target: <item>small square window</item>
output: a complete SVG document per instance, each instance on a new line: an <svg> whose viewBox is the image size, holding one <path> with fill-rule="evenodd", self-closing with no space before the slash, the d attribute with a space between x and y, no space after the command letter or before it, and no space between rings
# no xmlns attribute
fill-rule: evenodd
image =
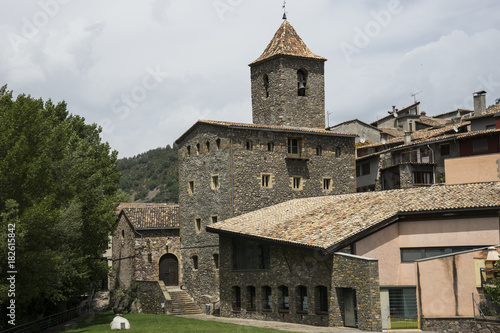
<svg viewBox="0 0 500 333"><path fill-rule="evenodd" d="M212 175L211 178L211 188L214 190L218 189L220 187L219 176L217 175Z"/></svg>
<svg viewBox="0 0 500 333"><path fill-rule="evenodd" d="M287 151L289 155L294 155L298 156L300 153L299 139L293 138L288 138L288 144Z"/></svg>
<svg viewBox="0 0 500 333"><path fill-rule="evenodd" d="M330 178L323 178L323 190L327 190L328 191L332 190L332 179Z"/></svg>
<svg viewBox="0 0 500 333"><path fill-rule="evenodd" d="M195 187L194 180L192 180L188 182L188 194L190 195L194 194Z"/></svg>
<svg viewBox="0 0 500 333"><path fill-rule="evenodd" d="M450 155L450 144L443 144L441 145L440 146L440 152L441 156L445 156Z"/></svg>
<svg viewBox="0 0 500 333"><path fill-rule="evenodd" d="M196 232L200 232L201 230L201 218L196 218L195 221L195 228Z"/></svg>
<svg viewBox="0 0 500 333"><path fill-rule="evenodd" d="M267 146L267 150L270 151L274 151L274 142L268 142Z"/></svg>
<svg viewBox="0 0 500 333"><path fill-rule="evenodd" d="M248 150L253 150L253 143L250 141L246 141L245 145L245 149Z"/></svg>
<svg viewBox="0 0 500 333"><path fill-rule="evenodd" d="M261 186L267 188L271 187L271 175L269 174L261 174Z"/></svg>
<svg viewBox="0 0 500 333"><path fill-rule="evenodd" d="M211 218L212 224L218 222L218 216L214 215L215 216L211 216Z"/></svg>
<svg viewBox="0 0 500 333"><path fill-rule="evenodd" d="M302 188L302 177L293 177L292 184L292 188L296 190L301 190Z"/></svg>
<svg viewBox="0 0 500 333"><path fill-rule="evenodd" d="M319 146L317 147L316 148L316 155L318 156L322 156L322 148L323 147Z"/></svg>

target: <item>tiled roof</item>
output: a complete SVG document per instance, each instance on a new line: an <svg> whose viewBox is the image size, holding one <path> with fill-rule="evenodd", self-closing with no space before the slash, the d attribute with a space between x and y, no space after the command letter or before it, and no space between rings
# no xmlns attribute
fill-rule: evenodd
<svg viewBox="0 0 500 333"><path fill-rule="evenodd" d="M478 115L473 115L469 117L466 117L466 119L474 119L484 117L491 116L495 114L500 112L500 103L499 105L495 105L488 108L484 114Z"/></svg>
<svg viewBox="0 0 500 333"><path fill-rule="evenodd" d="M303 41L298 35L290 23L285 19L276 32L274 36L260 57L250 64L250 66L274 58L282 56L287 56L316 59L325 61L326 59L311 52Z"/></svg>
<svg viewBox="0 0 500 333"><path fill-rule="evenodd" d="M394 137L397 137L404 136L404 132L405 131L394 128L379 128L380 131L386 134L390 135Z"/></svg>
<svg viewBox="0 0 500 333"><path fill-rule="evenodd" d="M447 125L451 122L450 120L438 119L425 116L423 116L421 115L419 119L420 120L415 121L423 124L434 127L441 127Z"/></svg>
<svg viewBox="0 0 500 333"><path fill-rule="evenodd" d="M266 125L260 125L248 123L240 123L223 121L205 120L198 120L193 126L184 133L181 137L176 140L176 143L180 143L194 128L200 124L207 124L226 127L231 128L239 128L261 130L283 131L288 132L301 132L305 133L326 135L337 136L346 136L353 137L357 136L356 134L336 132L323 129L310 128L306 127L292 127L288 126Z"/></svg>
<svg viewBox="0 0 500 333"><path fill-rule="evenodd" d="M121 203L117 208L118 212L125 215L135 229L156 228L162 229L163 228L179 228L180 221L179 204L153 203Z"/></svg>
<svg viewBox="0 0 500 333"><path fill-rule="evenodd" d="M500 182L495 182L461 185L443 185L397 190L357 193L333 196L326 196L291 200L286 202L222 221L207 227L208 231L224 234L232 234L292 245L314 248L326 251L335 251L347 245L353 240L395 221L399 214L414 212L448 211L460 209L500 208Z"/></svg>
<svg viewBox="0 0 500 333"><path fill-rule="evenodd" d="M375 130L380 131L380 129L374 126L364 122L358 119L350 119L352 120L345 121L341 123L334 125L328 128L330 130L343 125L356 122L361 124L367 127L371 128Z"/></svg>
<svg viewBox="0 0 500 333"><path fill-rule="evenodd" d="M405 112L405 111L417 106L418 104L419 106L420 102L415 102L415 103L397 111L397 113L398 115ZM378 119L378 120L371 123L371 125L378 127L377 126L378 122L382 120L384 120L390 117L395 117L391 114L387 115L382 118Z"/></svg>
<svg viewBox="0 0 500 333"><path fill-rule="evenodd" d="M461 109L457 108L456 110L450 111L433 116L432 118L437 119L439 119L443 117L446 117L452 114L456 114L458 111L463 116L468 114L473 113L473 111L468 109Z"/></svg>

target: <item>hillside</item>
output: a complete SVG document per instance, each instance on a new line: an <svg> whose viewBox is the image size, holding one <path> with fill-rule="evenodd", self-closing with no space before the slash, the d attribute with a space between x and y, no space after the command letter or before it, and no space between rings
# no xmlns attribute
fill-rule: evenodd
<svg viewBox="0 0 500 333"><path fill-rule="evenodd" d="M177 151L168 145L164 148L157 148L130 158L118 159L118 169L121 173L121 177L119 183L119 187L125 192L130 195L130 202L178 202L178 179L177 156Z"/></svg>

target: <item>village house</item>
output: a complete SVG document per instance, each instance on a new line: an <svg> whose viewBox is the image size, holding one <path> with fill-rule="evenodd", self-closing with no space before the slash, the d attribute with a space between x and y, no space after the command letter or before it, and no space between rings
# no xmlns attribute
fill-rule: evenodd
<svg viewBox="0 0 500 333"><path fill-rule="evenodd" d="M207 231L218 234L220 239L220 260L221 316L278 320L329 326L350 325L356 321L359 328L376 331L386 324L388 316L418 317L419 313L422 320L432 316L434 321L448 321L449 312L419 312L417 282L421 286L436 278L431 274L416 274L415 264L417 260L500 244L499 214L500 202L500 182L461 185L440 185L431 187L360 193L292 200L207 226ZM453 316L469 316L473 308L463 312L453 312ZM456 284L456 293L462 295L462 284ZM357 311L352 311L353 303ZM467 292L471 289L464 285Z"/></svg>

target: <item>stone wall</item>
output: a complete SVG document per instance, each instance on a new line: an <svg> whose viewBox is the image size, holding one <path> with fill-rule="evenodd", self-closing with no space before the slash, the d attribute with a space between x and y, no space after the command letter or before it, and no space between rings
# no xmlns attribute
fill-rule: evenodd
<svg viewBox="0 0 500 333"><path fill-rule="evenodd" d="M287 57L267 61L251 67L251 87L253 119L254 124L318 128L325 129L325 104L324 81L324 60L319 60ZM305 96L298 96L298 89L297 72L301 68L307 75L306 92ZM264 75L267 75L269 82L269 95L267 98L264 83Z"/></svg>
<svg viewBox="0 0 500 333"><path fill-rule="evenodd" d="M227 236L220 236L221 266L221 299L220 306L221 316L290 322L322 326L343 326L341 306L337 293L337 288L355 288L358 301L358 321L361 329L377 331L381 329L377 261L369 261L340 254L332 255L324 255L320 252L285 246L270 244L270 268L259 270L233 270L232 261L232 238ZM327 287L328 307L327 311L319 311L319 298L318 290L320 286ZM307 311L300 308L299 285L307 288ZM280 308L283 287L288 287L289 309ZM271 288L272 304L270 309L266 308L264 289L267 285ZM249 287L255 287L255 308L249 308ZM235 307L235 287L239 287L241 292L241 308Z"/></svg>
<svg viewBox="0 0 500 333"><path fill-rule="evenodd" d="M487 319L487 320L479 318L474 319L472 318L460 318L422 318L421 323L421 329L425 331L430 331L448 333L495 333L500 332L500 319L496 318Z"/></svg>
<svg viewBox="0 0 500 333"><path fill-rule="evenodd" d="M137 299L139 302L140 312L144 313L157 314L166 314L171 311L171 303L169 298L168 301L165 295L164 290L162 290L162 284L164 289L163 283L158 281L146 281L142 280L140 281L135 281L137 288ZM162 308L162 302L166 306Z"/></svg>
<svg viewBox="0 0 500 333"><path fill-rule="evenodd" d="M121 215L115 232L112 237L112 276L110 280L110 290L118 288L124 290L130 287L134 278L135 269L134 264L135 251L134 247L135 241L135 236L132 227L124 215Z"/></svg>

